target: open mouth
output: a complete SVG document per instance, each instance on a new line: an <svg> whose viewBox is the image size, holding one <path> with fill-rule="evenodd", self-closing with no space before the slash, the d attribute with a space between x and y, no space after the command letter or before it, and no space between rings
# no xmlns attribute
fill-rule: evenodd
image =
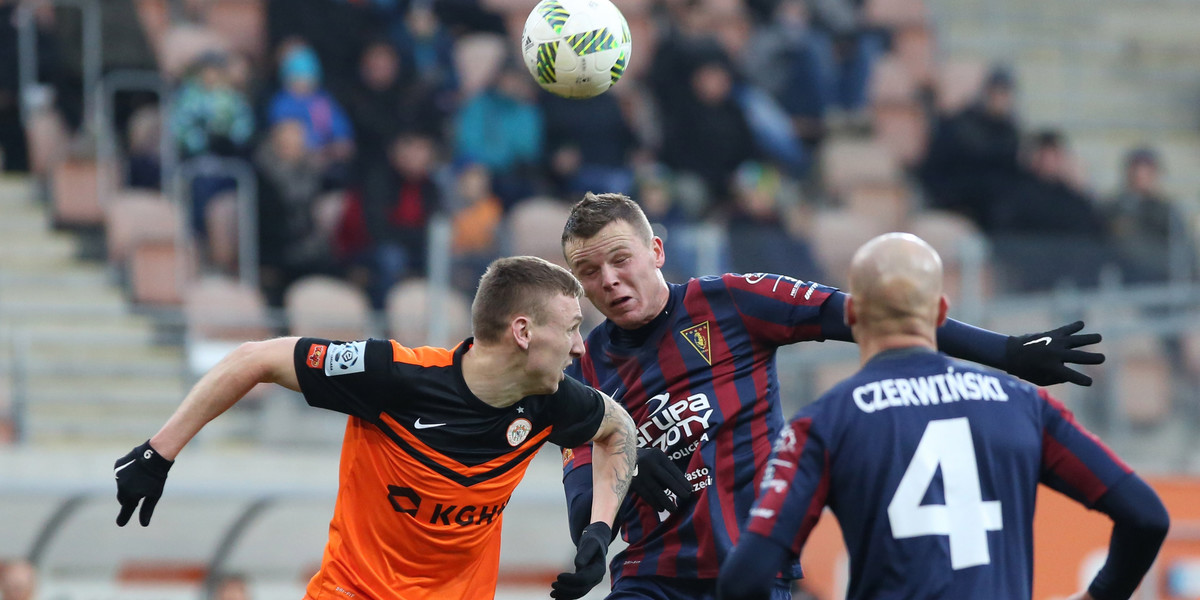
<svg viewBox="0 0 1200 600"><path fill-rule="evenodd" d="M632 297L625 296L613 301L610 305L613 308L617 308L622 306L632 301Z"/></svg>

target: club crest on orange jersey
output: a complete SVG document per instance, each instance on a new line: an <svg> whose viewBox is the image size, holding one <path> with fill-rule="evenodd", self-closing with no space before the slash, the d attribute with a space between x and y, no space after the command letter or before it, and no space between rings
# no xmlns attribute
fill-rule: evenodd
<svg viewBox="0 0 1200 600"><path fill-rule="evenodd" d="M712 362L712 358L709 333L709 321L698 324L679 332L711 367Z"/></svg>
<svg viewBox="0 0 1200 600"><path fill-rule="evenodd" d="M509 424L506 434L507 442L514 447L519 446L528 436L532 428L532 424L528 419L522 418L517 418Z"/></svg>
<svg viewBox="0 0 1200 600"><path fill-rule="evenodd" d="M313 344L311 345L307 354L307 358L306 363L308 367L315 369L323 368L324 364L324 359L327 348L327 345L318 344Z"/></svg>

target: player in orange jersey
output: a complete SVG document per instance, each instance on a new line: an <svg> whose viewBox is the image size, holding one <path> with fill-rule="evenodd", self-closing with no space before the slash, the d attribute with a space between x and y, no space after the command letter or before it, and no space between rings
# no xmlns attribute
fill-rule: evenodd
<svg viewBox="0 0 1200 600"><path fill-rule="evenodd" d="M343 444L338 495L321 569L308 584L306 600L348 599L474 599L494 597L498 569L502 513L534 454L546 441L568 448L594 440L596 451L592 522L579 544L575 572L561 574L554 593L565 598L602 580L613 518L628 489L636 461L636 431L628 414L606 395L563 376L563 370L583 353L579 282L566 270L531 256L495 260L481 279L472 310L474 335L452 349L407 347L388 339L342 342L311 338L284 338L243 344L200 379L160 431L114 464L120 509L117 525L125 525L141 501L140 523L147 526L175 457L203 426L235 403L259 382L272 382L303 393L309 405L350 414Z"/></svg>

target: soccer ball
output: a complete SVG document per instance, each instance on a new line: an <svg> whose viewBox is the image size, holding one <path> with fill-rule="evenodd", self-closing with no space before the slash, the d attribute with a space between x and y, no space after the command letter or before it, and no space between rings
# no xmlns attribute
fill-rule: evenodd
<svg viewBox="0 0 1200 600"><path fill-rule="evenodd" d="M595 97L607 90L622 77L631 55L631 38L627 22L617 7L609 0L540 0L528 17L522 35L523 58L529 71L541 87L559 96L578 99Z"/></svg>

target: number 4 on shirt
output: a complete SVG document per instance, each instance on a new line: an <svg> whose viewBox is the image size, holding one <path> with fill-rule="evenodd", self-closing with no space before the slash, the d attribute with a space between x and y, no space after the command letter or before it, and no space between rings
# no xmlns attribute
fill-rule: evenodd
<svg viewBox="0 0 1200 600"><path fill-rule="evenodd" d="M1001 501L982 501L974 444L968 418L960 418L930 421L888 507L888 514L893 537L898 539L936 535L948 535L952 569L957 570L991 563L986 532L1002 530ZM940 466L944 492L944 505L922 505L922 501Z"/></svg>

